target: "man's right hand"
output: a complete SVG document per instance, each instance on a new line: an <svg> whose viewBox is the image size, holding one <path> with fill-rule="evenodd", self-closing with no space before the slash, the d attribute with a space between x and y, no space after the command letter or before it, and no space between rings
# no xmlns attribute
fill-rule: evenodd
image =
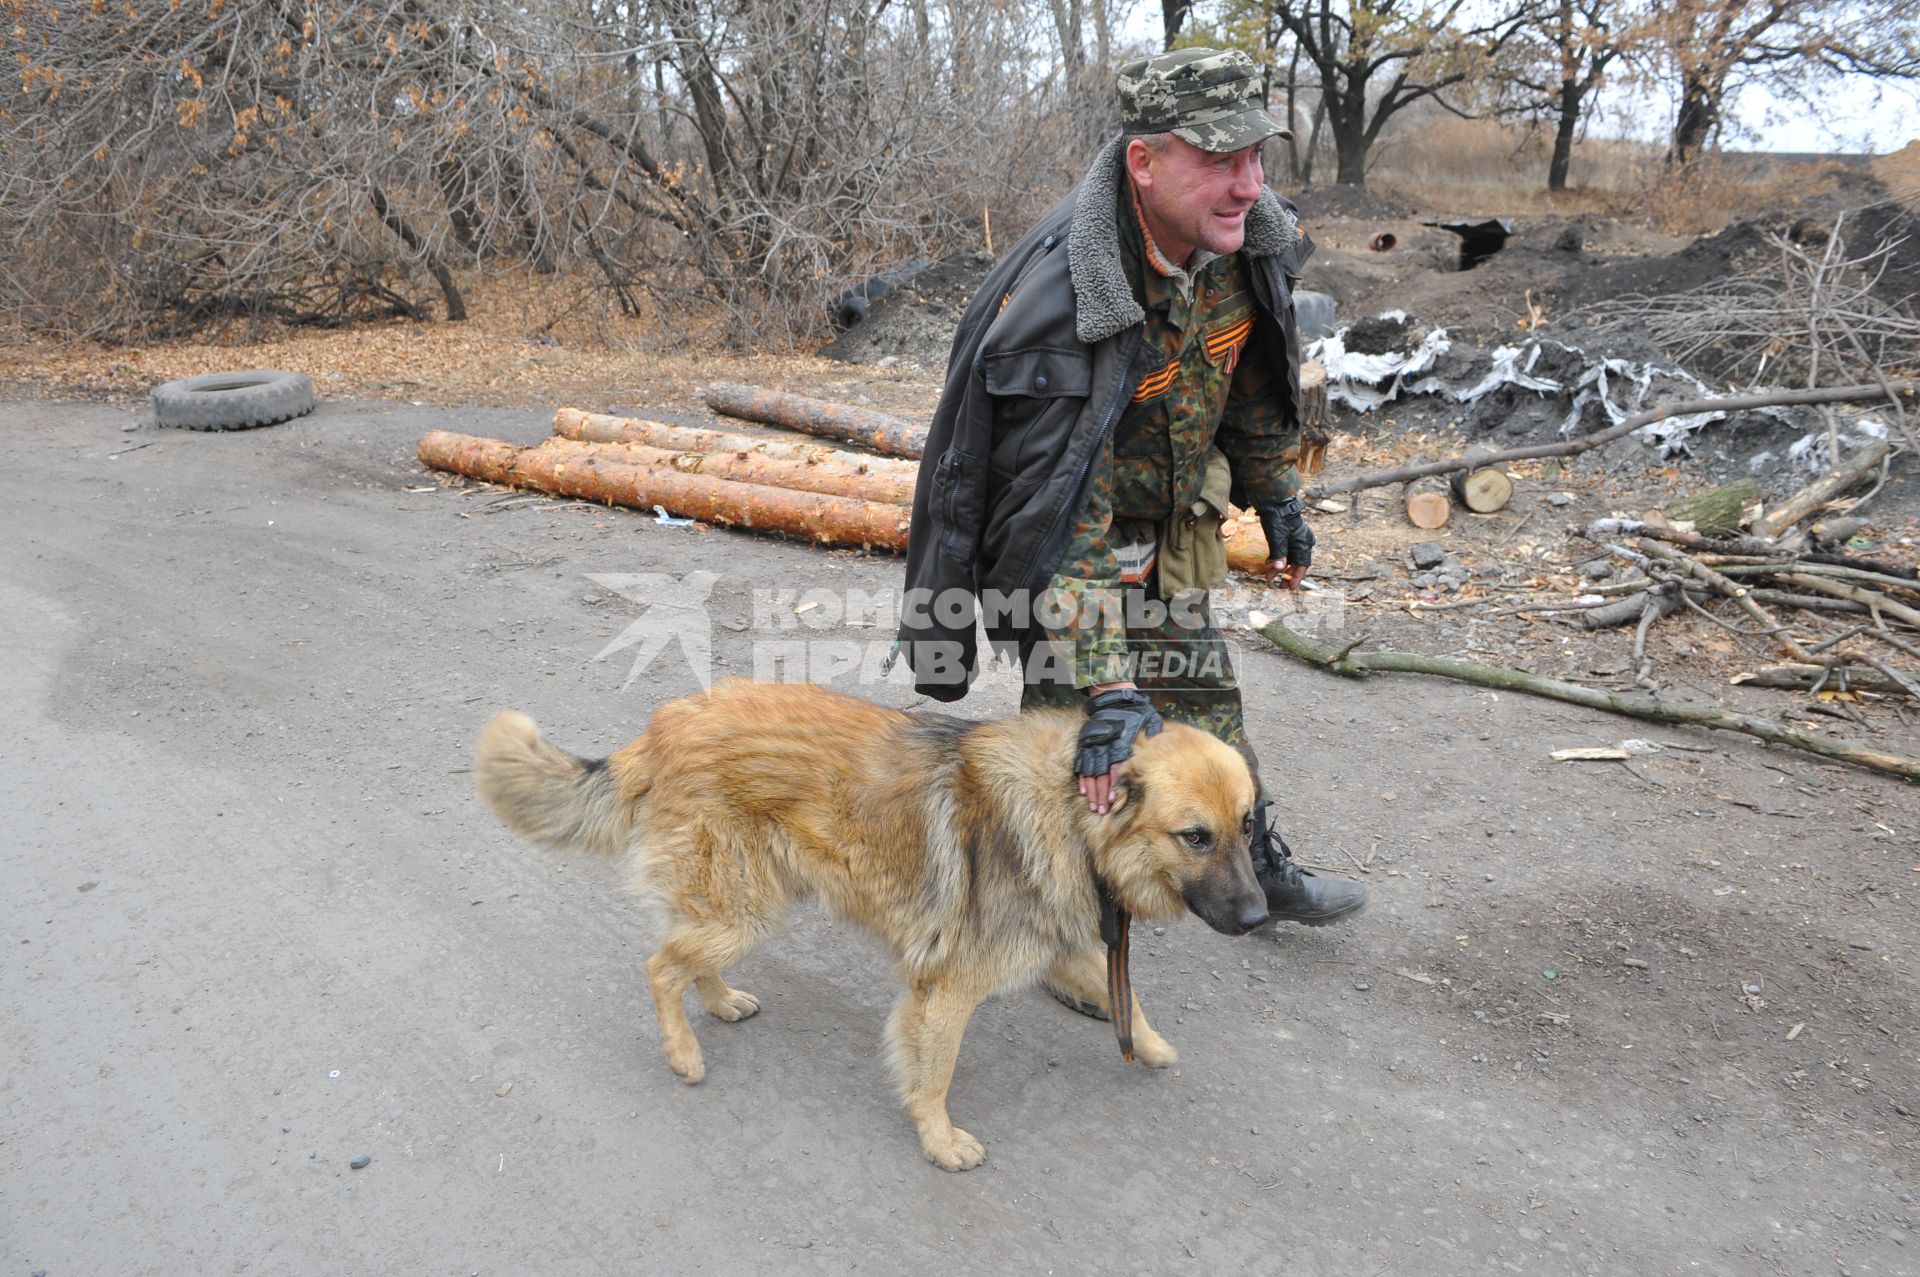
<svg viewBox="0 0 1920 1277"><path fill-rule="evenodd" d="M1284 588L1297 589L1311 564L1315 537L1305 521L1298 497L1292 497L1276 507L1259 511L1260 521L1268 543L1267 575L1279 579Z"/></svg>
<svg viewBox="0 0 1920 1277"><path fill-rule="evenodd" d="M1134 740L1143 728L1150 738L1162 729L1162 719L1148 698L1129 682L1090 688L1086 709L1088 720L1081 729L1075 763L1079 791L1096 815L1109 812L1119 764L1131 757Z"/></svg>

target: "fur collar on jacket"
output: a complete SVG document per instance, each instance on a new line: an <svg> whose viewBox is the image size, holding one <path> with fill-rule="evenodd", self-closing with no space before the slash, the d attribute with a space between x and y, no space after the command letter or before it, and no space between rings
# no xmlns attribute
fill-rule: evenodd
<svg viewBox="0 0 1920 1277"><path fill-rule="evenodd" d="M1145 317L1126 275L1120 250L1117 213L1120 184L1125 180L1123 158L1127 138L1123 135L1111 141L1097 156L1080 188L1070 222L1068 250L1070 274L1076 296L1076 334L1082 342L1097 343L1142 322ZM1296 214L1270 190L1265 188L1246 216L1243 252L1252 257L1272 256L1293 248L1300 239Z"/></svg>

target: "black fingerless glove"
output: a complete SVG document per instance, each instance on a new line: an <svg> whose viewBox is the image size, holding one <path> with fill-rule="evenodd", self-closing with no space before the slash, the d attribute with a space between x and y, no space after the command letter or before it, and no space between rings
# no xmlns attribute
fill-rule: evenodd
<svg viewBox="0 0 1920 1277"><path fill-rule="evenodd" d="M1130 757L1134 740L1143 728L1150 738L1162 729L1162 719L1146 695L1136 689L1121 688L1105 691L1089 698L1085 707L1088 719L1079 732L1075 771L1080 776L1103 776L1116 764Z"/></svg>
<svg viewBox="0 0 1920 1277"><path fill-rule="evenodd" d="M1299 497L1292 497L1273 508L1260 510L1260 521L1267 540L1269 559L1283 559L1289 566L1310 567L1315 536L1304 520Z"/></svg>

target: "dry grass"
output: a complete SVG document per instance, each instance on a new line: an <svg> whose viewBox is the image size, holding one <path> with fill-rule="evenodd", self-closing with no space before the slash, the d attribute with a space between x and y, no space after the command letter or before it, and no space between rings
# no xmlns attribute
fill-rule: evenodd
<svg viewBox="0 0 1920 1277"><path fill-rule="evenodd" d="M1755 163L1738 158L1709 156L1681 170L1661 173L1641 194L1639 215L1658 230L1676 235L1702 235L1717 232L1732 222L1765 210L1787 210L1830 190L1838 164L1825 162Z"/></svg>
<svg viewBox="0 0 1920 1277"><path fill-rule="evenodd" d="M1875 159L1872 172L1885 184L1893 195L1903 201L1910 208L1920 212L1920 139L1908 143L1901 151Z"/></svg>
<svg viewBox="0 0 1920 1277"><path fill-rule="evenodd" d="M1666 234L1695 235L1716 232L1749 210L1790 206L1816 192L1828 178L1821 164L1758 164L1740 157L1710 157L1682 170L1668 170L1660 145L1613 139L1591 139L1575 143L1567 192L1551 193L1545 187L1553 138L1487 120L1465 120L1448 116L1412 124L1383 148L1370 178L1377 187L1424 208L1457 213L1592 213L1640 222ZM1911 165L1920 184L1919 157Z"/></svg>
<svg viewBox="0 0 1920 1277"><path fill-rule="evenodd" d="M1615 216L1627 213L1648 172L1658 167L1659 153L1647 144L1596 139L1575 143L1568 191L1551 194L1546 188L1552 138L1544 133L1526 134L1523 130L1490 121L1443 116L1411 125L1383 145L1369 179L1384 190L1427 207L1457 211L1600 213Z"/></svg>

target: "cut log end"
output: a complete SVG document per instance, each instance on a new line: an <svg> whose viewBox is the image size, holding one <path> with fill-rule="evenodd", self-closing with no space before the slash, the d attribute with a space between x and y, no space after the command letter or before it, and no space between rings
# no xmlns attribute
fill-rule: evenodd
<svg viewBox="0 0 1920 1277"><path fill-rule="evenodd" d="M1450 486L1453 496L1462 506L1475 513L1490 514L1505 509L1510 502L1513 492L1513 482L1505 471L1495 466L1484 466L1453 475Z"/></svg>
<svg viewBox="0 0 1920 1277"><path fill-rule="evenodd" d="M1437 478L1430 477L1417 480L1409 486L1405 500L1406 517L1415 527L1429 531L1443 527L1449 520L1451 512L1451 500L1445 483Z"/></svg>

